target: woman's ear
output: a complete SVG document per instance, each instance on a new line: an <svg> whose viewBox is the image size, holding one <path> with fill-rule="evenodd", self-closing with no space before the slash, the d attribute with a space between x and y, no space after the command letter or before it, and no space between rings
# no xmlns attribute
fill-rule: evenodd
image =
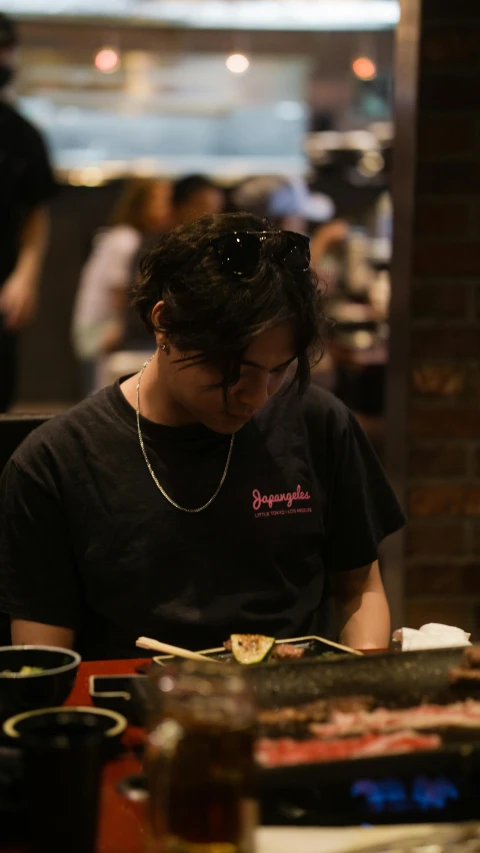
<svg viewBox="0 0 480 853"><path fill-rule="evenodd" d="M162 324L163 318L164 302L159 300L155 305L151 313L151 321L154 331L157 348L162 349L166 349L166 336L163 330Z"/></svg>

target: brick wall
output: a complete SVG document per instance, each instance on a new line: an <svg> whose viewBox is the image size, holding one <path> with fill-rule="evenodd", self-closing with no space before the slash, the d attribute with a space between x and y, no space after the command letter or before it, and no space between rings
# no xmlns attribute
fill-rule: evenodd
<svg viewBox="0 0 480 853"><path fill-rule="evenodd" d="M417 163L409 334L410 349L407 430L407 503L410 521L406 536L406 624L416 627L427 621L440 621L460 625L480 635L480 2L476 0L423 0L417 128Z"/></svg>

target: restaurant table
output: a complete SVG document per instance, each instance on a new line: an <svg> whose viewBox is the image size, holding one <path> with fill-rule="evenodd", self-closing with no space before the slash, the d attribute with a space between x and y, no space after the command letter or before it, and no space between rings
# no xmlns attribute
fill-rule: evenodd
<svg viewBox="0 0 480 853"><path fill-rule="evenodd" d="M102 783L97 853L144 853L144 805L132 802L116 791L118 784L123 777L140 772L140 763L131 748L142 743L145 734L141 728L129 726L123 737L124 751L119 757L105 764ZM256 853L316 853L349 853L370 845L388 843L410 834L427 836L435 832L434 826L410 826L327 828L304 827L300 828L282 827L262 827L256 832ZM95 675L134 674L140 665L148 663L146 659L128 659L114 661L84 662L80 666L74 687L65 705L87 706L92 704L89 694L89 676ZM5 848L0 846L1 853L25 853L23 846Z"/></svg>

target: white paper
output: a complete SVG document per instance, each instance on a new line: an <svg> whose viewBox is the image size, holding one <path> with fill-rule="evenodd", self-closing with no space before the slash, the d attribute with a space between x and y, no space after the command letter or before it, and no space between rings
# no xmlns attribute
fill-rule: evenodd
<svg viewBox="0 0 480 853"><path fill-rule="evenodd" d="M396 630L393 635L393 639L401 643L403 651L437 648L454 647L461 647L471 645L469 638L470 634L457 627L435 623L429 623L418 629L414 629L406 627Z"/></svg>

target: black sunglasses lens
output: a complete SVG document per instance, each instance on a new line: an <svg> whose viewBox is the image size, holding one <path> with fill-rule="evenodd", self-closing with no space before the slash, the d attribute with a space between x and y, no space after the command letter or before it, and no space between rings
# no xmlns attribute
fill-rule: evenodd
<svg viewBox="0 0 480 853"><path fill-rule="evenodd" d="M309 242L306 237L304 242L299 235L290 235L288 239L286 250L283 256L283 264L293 271L308 271L310 264L310 251Z"/></svg>
<svg viewBox="0 0 480 853"><path fill-rule="evenodd" d="M225 268L235 275L247 277L253 274L257 268L260 261L261 247L260 239L254 234L238 233L225 236L216 241L214 245L221 264Z"/></svg>

